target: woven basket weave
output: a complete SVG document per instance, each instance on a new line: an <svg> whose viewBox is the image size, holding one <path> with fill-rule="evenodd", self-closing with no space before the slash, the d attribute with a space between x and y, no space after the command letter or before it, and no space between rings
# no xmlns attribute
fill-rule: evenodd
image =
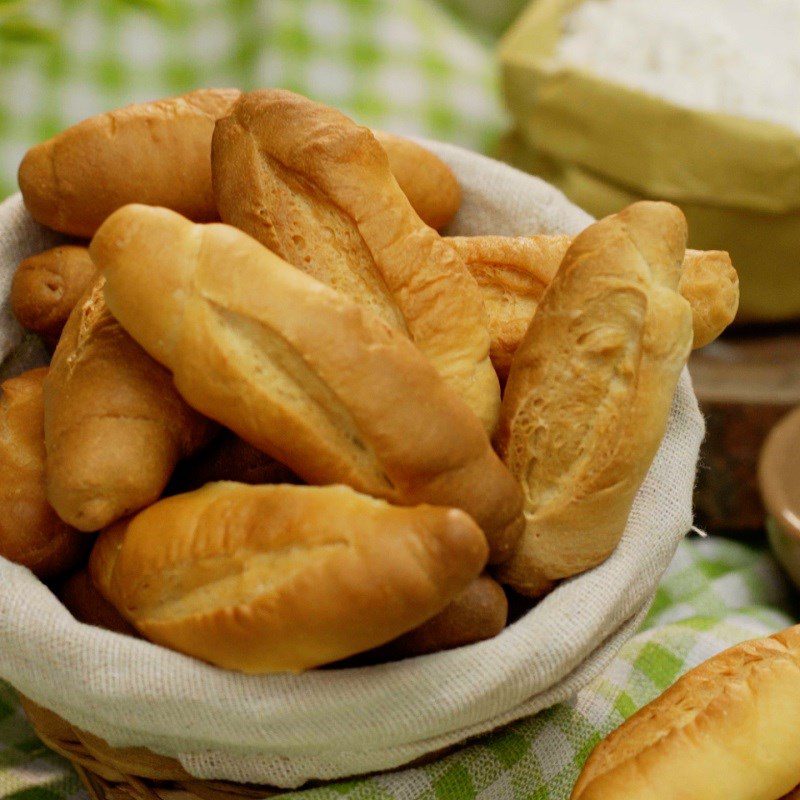
<svg viewBox="0 0 800 800"><path fill-rule="evenodd" d="M145 748L113 748L100 738L73 726L54 713L38 705L23 695L19 695L22 707L36 734L46 746L71 762L90 796L96 800L219 800L242 798L266 798L282 791L274 788L220 781L198 780L185 771L178 761L156 754Z"/></svg>

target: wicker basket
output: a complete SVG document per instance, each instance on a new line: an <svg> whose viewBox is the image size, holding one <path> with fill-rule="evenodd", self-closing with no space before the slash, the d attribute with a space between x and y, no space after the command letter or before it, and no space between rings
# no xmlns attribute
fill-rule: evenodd
<svg viewBox="0 0 800 800"><path fill-rule="evenodd" d="M57 715L20 694L19 699L27 718L37 735L47 747L70 761L91 797L97 800L223 800L229 798L263 798L272 796L281 791L274 788L220 781L201 780L194 778L175 760L156 754L146 748L113 748L100 738L73 726Z"/></svg>

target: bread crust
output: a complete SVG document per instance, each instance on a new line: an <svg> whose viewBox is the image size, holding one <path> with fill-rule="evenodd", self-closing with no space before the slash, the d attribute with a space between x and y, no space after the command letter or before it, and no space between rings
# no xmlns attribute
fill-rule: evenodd
<svg viewBox="0 0 800 800"><path fill-rule="evenodd" d="M74 245L61 245L25 259L19 264L13 279L10 296L12 312L23 327L38 334L51 349L55 348L67 319L73 308L93 280L96 271L86 247Z"/></svg>
<svg viewBox="0 0 800 800"><path fill-rule="evenodd" d="M150 640L223 667L251 673L299 671L334 661L385 642L436 614L480 572L487 558L487 546L479 527L462 511L428 506L401 508L359 494L346 487L253 486L224 482L160 501L112 530L122 531L106 589L118 609ZM102 534L97 549L105 547Z"/></svg>
<svg viewBox="0 0 800 800"><path fill-rule="evenodd" d="M511 360L525 333L539 302L573 239L563 235L538 235L529 237L474 236L470 237L451 237L446 239L458 252L481 288L488 317L491 340L491 359L501 379L507 378ZM693 349L700 349L715 340L733 321L738 310L739 296L738 276L727 252L686 250L678 290L691 306L693 326Z"/></svg>
<svg viewBox="0 0 800 800"><path fill-rule="evenodd" d="M27 567L41 579L55 578L72 570L88 553L89 541L60 519L46 499L44 475L45 466L43 385L48 369L43 367L29 371L3 382L0 400L0 556Z"/></svg>
<svg viewBox="0 0 800 800"><path fill-rule="evenodd" d="M491 433L496 427L500 401L499 382L490 361L488 325L479 288L456 252L419 218L391 173L388 156L369 129L359 126L336 110L283 90L265 90L243 95L227 117L217 122L212 145L212 165L215 195L222 220L245 231L288 262L371 309L386 322L409 336Z"/></svg>
<svg viewBox="0 0 800 800"><path fill-rule="evenodd" d="M439 231L452 221L461 204L461 188L452 170L439 158L429 150L410 139L386 131L372 130L387 155L391 171L410 203L422 221Z"/></svg>
<svg viewBox="0 0 800 800"><path fill-rule="evenodd" d="M123 618L112 604L104 598L94 585L87 569L82 569L69 577L58 587L56 594L63 604L76 620L83 623L130 636L138 637L138 632Z"/></svg>
<svg viewBox="0 0 800 800"><path fill-rule="evenodd" d="M680 797L696 797L705 800L771 800L792 791L800 774L800 757L796 745L800 724L800 627L796 626L768 638L749 641L729 649L700 664L606 737L592 752L571 794L572 800L663 800Z"/></svg>
<svg viewBox="0 0 800 800"><path fill-rule="evenodd" d="M479 421L407 338L378 319L373 313L294 268L241 231L226 225L195 225L165 209L131 205L113 214L98 232L91 245L92 257L106 277L105 297L116 318L147 351L173 371L175 385L188 402L296 472L311 484L345 483L360 491L408 506L424 502L460 508L471 514L487 535L494 562L506 558L519 535L521 498L518 486L494 452Z"/></svg>
<svg viewBox="0 0 800 800"><path fill-rule="evenodd" d="M508 615L508 601L501 586L488 575L479 575L438 614L412 630L395 639L371 655L378 661L399 659L457 648L488 639L497 635L505 628Z"/></svg>
<svg viewBox="0 0 800 800"><path fill-rule="evenodd" d="M89 118L28 150L19 167L18 181L26 207L37 222L67 234L89 238L109 214L126 203L137 202L170 207L193 219L204 221L218 219L211 185L210 144L215 120L228 112L240 93L232 89L201 89L184 95L125 107Z"/></svg>
<svg viewBox="0 0 800 800"><path fill-rule="evenodd" d="M524 595L536 596L547 590L554 581L574 575L600 563L612 552L624 530L633 500L663 437L675 387L690 350L692 333L690 305L677 292L687 228L681 211L668 204L642 202L590 226L574 240L543 297L512 363L504 397L497 446L506 464L523 485L526 528L511 559L498 568L499 579Z"/></svg>
<svg viewBox="0 0 800 800"><path fill-rule="evenodd" d="M44 388L47 498L62 519L82 531L94 531L155 501L161 494L178 460L195 451L209 436L210 423L186 405L173 386L170 373L155 361L125 332L106 307L103 297L103 277L98 278L73 309L55 352Z"/></svg>

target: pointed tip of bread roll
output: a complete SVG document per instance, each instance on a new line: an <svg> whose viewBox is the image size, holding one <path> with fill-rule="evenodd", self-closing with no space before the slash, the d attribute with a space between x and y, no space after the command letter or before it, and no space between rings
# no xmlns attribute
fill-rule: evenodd
<svg viewBox="0 0 800 800"><path fill-rule="evenodd" d="M168 209L137 204L129 204L112 213L98 229L89 246L89 251L95 265L107 279L104 291L106 304L123 328L157 360L165 364L174 341L173 332L183 315L185 302L183 270L191 260L177 257L181 250L194 254L199 246L199 228L179 214ZM156 293L152 288L155 283L159 288ZM124 296L124 304L117 301Z"/></svg>
<svg viewBox="0 0 800 800"><path fill-rule="evenodd" d="M655 268L657 278L673 289L677 289L688 236L688 226L683 212L676 206L670 203L661 201L640 201L625 208L615 216L625 227L629 236L651 267Z"/></svg>
<svg viewBox="0 0 800 800"><path fill-rule="evenodd" d="M42 224L59 229L59 209L60 195L54 169L53 157L54 141L51 139L30 148L23 158L18 170L18 182L25 206L33 218ZM92 235L90 230L84 235Z"/></svg>

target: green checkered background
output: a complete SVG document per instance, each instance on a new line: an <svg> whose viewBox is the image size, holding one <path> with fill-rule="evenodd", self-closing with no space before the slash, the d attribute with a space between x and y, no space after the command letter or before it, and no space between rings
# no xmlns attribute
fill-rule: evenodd
<svg viewBox="0 0 800 800"><path fill-rule="evenodd" d="M498 97L492 50L494 41L525 0L306 0L197 0L43 0L25 3L0 0L0 197L14 190L17 165L27 147L85 116L129 102L178 93L203 85L250 87L280 84L337 106L368 125L447 140L489 153L505 122ZM625 646L602 675L570 701L476 741L427 766L282 795L305 800L565 800L594 744L688 669L729 645L782 628L792 623L789 589L766 551L725 540L692 538L683 543L659 590L643 631ZM20 800L59 800L85 796L68 763L44 749L24 720L12 690L0 682L0 796Z"/></svg>

